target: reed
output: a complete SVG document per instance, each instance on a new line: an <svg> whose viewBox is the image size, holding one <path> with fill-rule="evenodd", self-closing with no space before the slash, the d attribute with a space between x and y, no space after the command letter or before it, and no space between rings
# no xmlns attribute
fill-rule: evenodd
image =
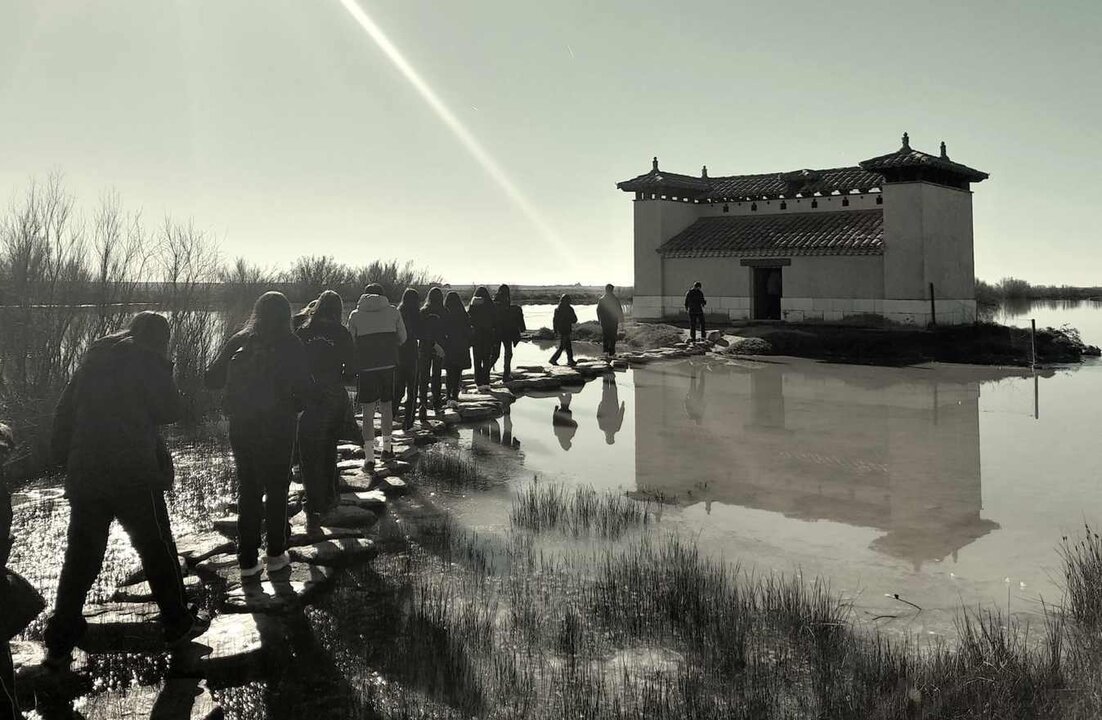
<svg viewBox="0 0 1102 720"><path fill-rule="evenodd" d="M608 491L600 493L587 486L579 486L569 489L561 485L541 483L537 481L523 489L513 500L511 520L513 526L536 532L559 530L576 536L595 534L607 538L617 538L631 529L648 526L657 519L649 503L632 500L619 493Z"/></svg>

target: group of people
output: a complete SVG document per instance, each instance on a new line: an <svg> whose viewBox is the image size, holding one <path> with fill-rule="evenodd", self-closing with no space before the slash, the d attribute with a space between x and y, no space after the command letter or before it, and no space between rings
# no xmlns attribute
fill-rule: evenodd
<svg viewBox="0 0 1102 720"><path fill-rule="evenodd" d="M336 445L355 421L345 382L355 381L357 403L363 410L364 470L376 478L375 414L380 415L380 457L392 457L393 422L404 404L403 426L410 429L416 411L422 418L458 401L463 371L473 367L476 385L488 390L494 365L504 358L503 378L511 378L513 350L525 329L523 311L512 302L509 286L501 285L494 296L480 286L466 307L457 293L431 288L423 303L417 290L407 288L397 307L391 305L380 285L367 285L345 324L343 298L327 290L295 316L287 297L276 291L260 295L245 326L226 341L205 373L207 388L221 390L237 477L237 558L242 579L288 569L288 491L293 463L299 462L306 491L307 533L319 530L324 514L339 503ZM132 540L159 611L166 643L172 647L200 636L209 626L209 617L188 604L164 495L174 482L173 459L159 429L178 420L183 408L169 355L170 326L164 315L142 311L121 331L95 341L64 390L55 412L51 446L56 463L66 468L66 494L71 508L67 541L54 610L45 627L46 667L57 672L71 665L72 651L87 628L82 606L103 562L111 522L117 520ZM564 353L573 364L572 331L577 318L568 296L563 296L555 312L555 329L560 339L552 363ZM608 353L613 353L622 311L609 285L598 308ZM5 693L12 694L7 679L9 662L0 664ZM0 436L0 450L8 450L13 443Z"/></svg>

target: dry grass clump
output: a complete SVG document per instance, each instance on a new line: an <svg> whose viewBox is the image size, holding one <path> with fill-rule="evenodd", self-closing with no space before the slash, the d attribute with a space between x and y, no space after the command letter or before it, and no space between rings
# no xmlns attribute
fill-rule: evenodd
<svg viewBox="0 0 1102 720"><path fill-rule="evenodd" d="M645 527L656 519L648 503L635 501L619 493L608 491L600 493L587 486L576 486L570 489L560 485L535 482L523 489L513 500L511 518L512 526L538 532L555 529L578 536L594 533L606 538L615 538L632 528Z"/></svg>

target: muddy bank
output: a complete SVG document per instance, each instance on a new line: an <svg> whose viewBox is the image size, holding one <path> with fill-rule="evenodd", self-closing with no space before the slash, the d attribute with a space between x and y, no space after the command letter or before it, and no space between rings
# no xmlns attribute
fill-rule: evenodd
<svg viewBox="0 0 1102 720"><path fill-rule="evenodd" d="M864 364L902 365L933 362L1029 367L1033 362L1033 345L1030 330L990 323L920 329L914 328L864 328L832 325L787 323L754 325L723 328L720 332L728 337L741 338L746 341L733 340L730 350L740 354L781 355ZM1080 363L1085 357L1098 356L1099 350L1082 342L1074 329L1038 328L1036 335L1036 364ZM656 324L654 334L660 337L677 326Z"/></svg>

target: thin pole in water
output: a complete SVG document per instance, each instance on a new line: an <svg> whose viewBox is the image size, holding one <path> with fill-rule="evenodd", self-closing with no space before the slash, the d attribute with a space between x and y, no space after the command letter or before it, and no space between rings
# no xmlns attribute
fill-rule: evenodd
<svg viewBox="0 0 1102 720"><path fill-rule="evenodd" d="M1036 323L1035 319L1031 319L1031 357L1032 355L1031 367L1033 371L1035 410L1034 415L1035 419L1039 419L1039 381L1036 369L1036 344L1035 340L1036 330Z"/></svg>
<svg viewBox="0 0 1102 720"><path fill-rule="evenodd" d="M934 283L929 283L930 303L930 326L936 326L936 311L934 291Z"/></svg>

